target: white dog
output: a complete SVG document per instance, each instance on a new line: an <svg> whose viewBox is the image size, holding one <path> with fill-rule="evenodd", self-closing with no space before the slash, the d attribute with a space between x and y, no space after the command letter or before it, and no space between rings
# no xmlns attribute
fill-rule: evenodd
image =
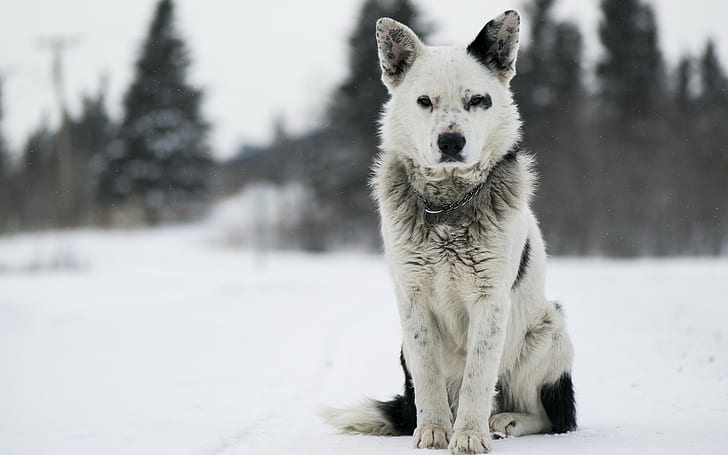
<svg viewBox="0 0 728 455"><path fill-rule="evenodd" d="M531 157L519 150L520 118L508 84L514 78L520 20L516 11L508 11L488 23L467 48L426 47L408 27L386 17L378 20L376 30L382 78L391 95L381 119L382 152L376 165L373 186L380 213L386 256L394 281L403 334L402 360L405 376L405 393L388 402L370 401L350 409L328 409L324 418L343 431L383 435L414 435L415 448L450 448L453 453L487 453L491 447L491 432L498 436L514 436L548 432L562 433L576 428L575 404L570 372L573 354L560 305L544 298L545 249L540 230L528 203L535 183Z"/></svg>

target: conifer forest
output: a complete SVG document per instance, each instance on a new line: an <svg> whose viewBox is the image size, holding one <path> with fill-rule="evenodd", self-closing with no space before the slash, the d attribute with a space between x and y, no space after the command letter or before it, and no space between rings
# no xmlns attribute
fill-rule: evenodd
<svg viewBox="0 0 728 455"><path fill-rule="evenodd" d="M368 187L371 165L378 151L377 119L387 95L380 78L374 34L375 19L386 15L409 25L426 41L438 24L425 15L413 0L364 0L349 34L346 74L328 93L321 116L311 128L293 133L281 126L268 143L241 143L234 157L219 159L208 138L216 124L204 115L205 90L191 82L188 73L194 65L185 35L178 25L174 0L160 0L150 12L144 39L139 46L131 80L118 109L111 109L104 87L84 96L77 111L62 110L59 124L40 123L16 150L3 137L3 91L7 84L0 77L0 233L59 228L141 226L189 221L204 217L215 203L251 188L267 187L286 202L272 223L265 225L265 238L270 247L321 250L355 247L376 251L380 244L377 217ZM554 9L559 0L529 0L518 3L529 38L522 42L513 90L524 121L523 147L535 155L540 181L533 204L552 255L648 256L728 254L728 76L717 49L728 44L707 38L699 53L685 55L671 64L661 51L655 4L640 0L599 0L599 21L596 33L601 50L598 55L585 55L585 36L577 24L561 19Z"/></svg>

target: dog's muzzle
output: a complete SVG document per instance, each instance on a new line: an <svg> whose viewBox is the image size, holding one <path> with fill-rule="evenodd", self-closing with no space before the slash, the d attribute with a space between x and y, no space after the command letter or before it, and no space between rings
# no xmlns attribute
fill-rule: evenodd
<svg viewBox="0 0 728 455"><path fill-rule="evenodd" d="M438 146L442 155L440 163L455 162L462 162L464 161L461 153L466 143L465 137L460 133L441 133L438 137Z"/></svg>

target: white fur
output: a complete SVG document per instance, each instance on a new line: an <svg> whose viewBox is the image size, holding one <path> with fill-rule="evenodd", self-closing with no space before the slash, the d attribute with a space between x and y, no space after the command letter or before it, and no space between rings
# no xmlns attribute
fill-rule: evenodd
<svg viewBox="0 0 728 455"><path fill-rule="evenodd" d="M381 216L385 254L394 282L403 335L403 352L414 381L417 422L413 445L419 448L442 448L448 443L454 453L485 453L491 449L491 433L514 436L550 431L551 425L538 396L542 385L552 383L571 368L572 348L564 325L563 314L544 296L545 249L537 222L528 205L533 182L529 156L518 156L512 206L506 207L481 234L470 234L470 227L451 223L432 224L425 235L413 219L420 217L402 204L391 189L407 185L426 198L441 202L456 199L463 191L448 187L449 182L480 183L520 137L520 118L508 85L515 72L517 36L507 70L491 71L462 48L426 47L408 28L389 19L381 19L377 28L384 82L392 95L384 110L381 126L382 150L373 184ZM357 408L360 420L342 410L328 413L328 421L344 431L363 431L352 423L381 430L384 420ZM467 140L460 163L441 163L436 137L442 132L460 132ZM493 100L490 109L465 109L464 104L471 95L488 93ZM514 405L504 413L495 407L495 387L498 380L507 385L505 399ZM513 289L526 239L530 242L530 261L522 281ZM397 73L392 58L407 57L406 74ZM425 109L415 101L424 94L432 100L432 109ZM383 40L392 29L403 38L391 45ZM517 13L508 13L500 18L507 25L517 24ZM406 181L394 170L406 166ZM527 333L540 335L528 339Z"/></svg>
<svg viewBox="0 0 728 455"><path fill-rule="evenodd" d="M381 414L371 402L365 402L345 409L329 408L323 408L318 412L321 418L331 425L338 428L343 432L376 435L387 435L392 433L392 426L383 418Z"/></svg>
<svg viewBox="0 0 728 455"><path fill-rule="evenodd" d="M381 122L382 150L395 150L406 155L425 167L446 169L480 162L485 164L500 150L506 149L520 138L517 108L511 102L511 93L502 89L503 83L493 74L488 72L462 49L437 47L423 49L408 73L404 83L393 89ZM465 160L464 164L446 164L438 166L440 153L437 147L437 134L449 131L462 132L468 140L463 153ZM466 113L461 104L461 99L466 96L466 90L470 93L489 93L493 100L493 107L487 110L474 110ZM433 102L433 112L420 108L413 101L422 95L429 95ZM456 129L447 128L455 123ZM457 81L457 86L453 85L452 81Z"/></svg>

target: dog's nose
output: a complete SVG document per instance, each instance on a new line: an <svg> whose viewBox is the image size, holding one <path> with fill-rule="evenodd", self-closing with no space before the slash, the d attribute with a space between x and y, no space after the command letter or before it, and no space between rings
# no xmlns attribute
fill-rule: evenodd
<svg viewBox="0 0 728 455"><path fill-rule="evenodd" d="M438 145L441 153L447 157L452 158L461 153L466 143L465 137L460 133L441 133L438 138Z"/></svg>

